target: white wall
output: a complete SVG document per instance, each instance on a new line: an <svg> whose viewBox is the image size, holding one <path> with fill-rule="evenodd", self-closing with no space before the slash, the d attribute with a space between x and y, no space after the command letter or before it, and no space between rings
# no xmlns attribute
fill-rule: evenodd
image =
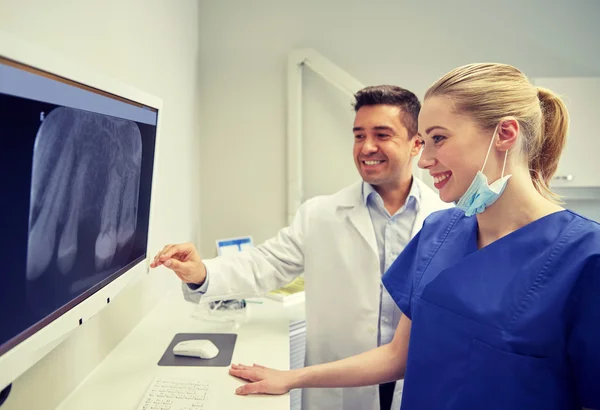
<svg viewBox="0 0 600 410"><path fill-rule="evenodd" d="M200 50L200 89L204 96L201 107L202 131L201 148L202 218L201 248L205 256L214 256L214 239L248 233L258 242L268 238L286 223L286 161L285 157L286 57L289 50L299 47L314 48L366 85L392 83L411 89L421 97L429 84L453 67L472 62L495 61L513 64L530 76L600 75L600 55L596 41L600 36L600 3L596 0L565 1L545 0L470 1L332 0L200 0L199 46ZM344 111L344 96L310 73L306 78L306 135L307 159L305 175L307 196L332 191L357 178L351 155L353 113L348 100Z"/></svg>
<svg viewBox="0 0 600 410"><path fill-rule="evenodd" d="M199 86L197 81L198 63L198 2L191 0L168 1L156 0L100 1L64 0L0 0L0 29L32 42L163 99L164 107L161 128L161 140L158 149L160 171L152 200L158 217L154 221L156 229L155 243L149 244L153 253L163 243L195 240L199 227L199 139L198 128ZM158 296L179 284L162 270L150 275L142 282L124 291L106 309L83 326L37 365L14 382L11 394L1 409L54 409L60 402L139 321L155 304Z"/></svg>

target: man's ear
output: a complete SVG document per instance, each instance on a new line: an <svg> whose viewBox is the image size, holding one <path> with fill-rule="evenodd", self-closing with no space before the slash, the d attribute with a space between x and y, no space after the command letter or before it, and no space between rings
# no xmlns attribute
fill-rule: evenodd
<svg viewBox="0 0 600 410"><path fill-rule="evenodd" d="M411 152L410 150L411 157L415 157L416 156L420 153L423 146L422 142L418 135L414 135L409 141L411 145Z"/></svg>
<svg viewBox="0 0 600 410"><path fill-rule="evenodd" d="M517 120L513 118L507 118L500 121L498 125L497 132L498 138L495 144L496 149L500 151L506 151L512 148L517 141L518 136L520 128L519 124Z"/></svg>

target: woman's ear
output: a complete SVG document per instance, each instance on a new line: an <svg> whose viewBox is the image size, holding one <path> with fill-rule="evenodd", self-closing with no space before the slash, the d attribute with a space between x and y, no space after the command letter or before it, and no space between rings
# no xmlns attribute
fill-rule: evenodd
<svg viewBox="0 0 600 410"><path fill-rule="evenodd" d="M507 118L500 121L498 125L498 139L495 145L499 151L506 151L513 147L517 140L519 133L519 124L517 120L513 118Z"/></svg>

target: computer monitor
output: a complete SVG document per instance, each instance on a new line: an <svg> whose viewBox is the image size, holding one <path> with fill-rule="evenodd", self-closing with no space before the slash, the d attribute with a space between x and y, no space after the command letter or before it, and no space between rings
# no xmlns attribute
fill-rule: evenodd
<svg viewBox="0 0 600 410"><path fill-rule="evenodd" d="M148 272L147 256L149 239L152 187L161 100L125 86L0 32L0 173L2 177L0 202L0 391L45 355L71 332L109 303L123 288Z"/></svg>

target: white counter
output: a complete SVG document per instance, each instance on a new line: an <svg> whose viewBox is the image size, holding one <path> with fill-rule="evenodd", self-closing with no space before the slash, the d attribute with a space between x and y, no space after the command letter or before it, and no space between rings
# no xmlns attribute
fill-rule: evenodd
<svg viewBox="0 0 600 410"><path fill-rule="evenodd" d="M105 359L73 393L59 406L58 410L135 410L154 376L192 377L210 381L212 391L217 399L218 409L271 410L287 410L291 407L289 394L281 396L237 396L234 392L243 382L227 374L229 367L166 367L156 365L176 333L238 333L232 363L252 364L256 363L280 369L289 369L290 361L289 338L289 320L303 317L302 304L284 308L280 303L261 298L262 304L248 304L248 321L235 331L210 322L198 320L191 316L196 306L184 301L180 291L172 291L160 302Z"/></svg>

